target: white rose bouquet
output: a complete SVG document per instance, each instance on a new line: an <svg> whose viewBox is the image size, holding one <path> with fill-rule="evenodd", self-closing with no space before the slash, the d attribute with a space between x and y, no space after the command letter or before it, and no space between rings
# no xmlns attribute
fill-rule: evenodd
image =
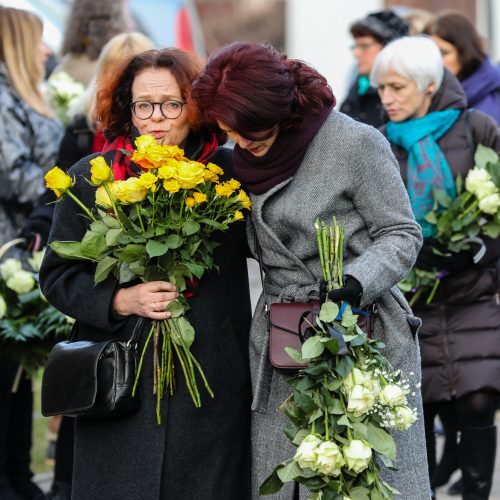
<svg viewBox="0 0 500 500"><path fill-rule="evenodd" d="M260 494L264 495L278 492L285 482L296 481L306 486L313 494L313 500L376 499L392 499L397 490L383 481L380 475L380 463L391 468L396 458L396 443L387 429L405 431L417 420L416 409L409 407L407 396L411 392L409 381L403 378L401 373L393 369L382 353L383 343L370 338L358 327L356 310L347 303L336 304L328 299L322 305L315 325L311 325L306 333L309 337L302 345L301 352L286 347L289 355L297 361L308 366L288 381L294 392L280 408L291 421L284 432L297 448L293 457L276 467L270 477L260 486ZM325 281L329 290L343 287L343 232L334 219L332 228L316 221L317 239Z"/></svg>
<svg viewBox="0 0 500 500"><path fill-rule="evenodd" d="M475 156L475 167L468 172L464 183L462 178L458 176L456 182L457 198L451 199L443 190L434 190L434 196L435 200L433 209L425 217L426 221L435 226L435 240L441 247L432 250L438 255L443 255L443 248L446 253L457 253L464 250L469 250L474 243L482 245L481 237L497 238L500 234L500 160L498 155L494 150L479 144ZM426 301L427 305L432 301L442 279L446 277L448 273L440 269L432 271L422 270L415 267L404 280L399 283L400 289L407 294L412 294L409 301L411 305L415 304L424 292L429 292ZM475 257L476 264L483 255L479 251Z"/></svg>
<svg viewBox="0 0 500 500"><path fill-rule="evenodd" d="M72 320L52 307L44 298L40 290L38 280L38 273L44 252L44 250L34 253L28 260L30 269L23 269L23 264L19 259L7 258L0 265L0 350L2 354L12 357L20 362L20 366L30 375L38 368L43 366L50 350L56 342L67 336L71 327Z"/></svg>

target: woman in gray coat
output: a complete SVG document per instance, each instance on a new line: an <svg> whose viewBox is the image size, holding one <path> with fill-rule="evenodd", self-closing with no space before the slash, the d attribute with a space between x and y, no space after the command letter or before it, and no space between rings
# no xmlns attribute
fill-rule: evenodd
<svg viewBox="0 0 500 500"><path fill-rule="evenodd" d="M415 329L419 323L395 285L411 268L421 245L421 234L412 214L410 204L389 146L379 132L333 110L335 99L324 77L302 62L288 59L270 46L238 42L222 48L211 57L205 70L193 85L193 96L206 120L219 126L236 142L234 155L235 173L251 193L253 205L252 217L262 250L262 262L266 272L266 288L269 302L301 302L317 299L322 274L315 239L313 223L317 217L328 221L334 214L345 229L347 246L345 258L346 287L337 291L334 300L360 301L362 307L375 301L379 310L374 335L386 343L385 354L396 368L419 375L420 361ZM285 435L286 417L276 410L290 394L287 377L272 368L267 357L268 339L263 297L261 297L253 320L250 343L250 358L253 388L252 444L253 498L258 496L258 487L277 464L293 456L294 448ZM423 424L421 418L408 432L395 434L398 450L397 472L384 471L384 477L401 491L404 498L426 499L430 497L425 451ZM288 483L273 499L306 498L307 492ZM417 392L410 403L422 414L421 398Z"/></svg>

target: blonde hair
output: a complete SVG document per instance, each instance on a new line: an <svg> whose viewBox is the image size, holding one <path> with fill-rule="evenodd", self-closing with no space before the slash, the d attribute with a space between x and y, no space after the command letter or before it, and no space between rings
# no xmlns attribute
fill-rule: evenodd
<svg viewBox="0 0 500 500"><path fill-rule="evenodd" d="M19 97L39 113L50 118L55 116L44 99L40 87L43 77L43 68L40 62L39 46L41 41L43 28L42 21L34 14L23 10L0 6L0 59L5 65L9 82Z"/></svg>
<svg viewBox="0 0 500 500"><path fill-rule="evenodd" d="M154 48L154 43L147 37L143 34L138 32L129 32L116 35L110 39L102 49L96 64L93 77L86 91L70 110L70 115L81 114L86 114L88 125L93 129L95 101L96 97L96 89L100 81L104 81L109 78L112 74L128 62L135 55L150 49Z"/></svg>

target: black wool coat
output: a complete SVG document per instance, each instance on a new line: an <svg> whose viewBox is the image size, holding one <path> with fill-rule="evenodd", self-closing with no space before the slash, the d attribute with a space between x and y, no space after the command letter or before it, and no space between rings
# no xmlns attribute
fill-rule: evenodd
<svg viewBox="0 0 500 500"><path fill-rule="evenodd" d="M163 399L163 421L161 425L156 424L154 399L152 392L152 371L151 352L146 353L141 379L142 403L138 413L119 420L85 420L76 418L73 500L199 500L229 500L249 498L249 450L250 402L251 394L248 357L248 337L251 315L246 259L245 223L235 223L228 231L220 235L221 244L213 256L220 269L203 276L190 301L188 316L196 331L196 337L191 350L202 366L215 395L211 400L200 381L201 409L194 408L184 382L180 366L176 366L177 389L173 397ZM121 319L112 313L111 304L118 283L111 277L96 286L93 282L94 267L85 262L62 259L48 248L40 274L43 293L52 304L78 321L80 339L129 338L137 320L137 316ZM87 226L78 206L70 198L63 198L56 206L50 240L80 240ZM78 182L74 192L88 207L93 205L95 189L81 178L90 176L89 156L78 162L69 172ZM221 166L229 178L232 173L231 150L219 149L211 161ZM141 334L139 349L143 346L151 325L148 320Z"/></svg>
<svg viewBox="0 0 500 500"><path fill-rule="evenodd" d="M371 86L362 96L358 92L358 82L356 80L349 90L348 94L340 107L340 111L346 114L355 120L378 128L387 121L387 117L384 112L377 90Z"/></svg>
<svg viewBox="0 0 500 500"><path fill-rule="evenodd" d="M484 265L471 265L442 279L435 300L429 305L425 304L426 295L414 307L414 313L424 321L419 334L422 360L422 394L424 403L444 402L480 390L500 392L500 284L497 263L500 255L498 242L490 241L492 256ZM459 109L462 113L450 130L439 139L438 144L445 156L454 177L461 173L463 179L474 165L474 144L482 144L500 152L500 129L492 118L476 110L466 112L467 106L466 97L458 80L446 71L443 83L433 98L429 112L450 109ZM407 177L408 155L404 149L395 145L391 145L400 167L405 184ZM385 126L380 131L385 132Z"/></svg>

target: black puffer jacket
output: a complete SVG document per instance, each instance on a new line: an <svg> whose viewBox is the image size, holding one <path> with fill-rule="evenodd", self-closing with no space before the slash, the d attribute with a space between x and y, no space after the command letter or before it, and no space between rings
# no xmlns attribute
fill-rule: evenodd
<svg viewBox="0 0 500 500"><path fill-rule="evenodd" d="M360 122L373 126L377 128L384 124L387 120L384 114L380 99L377 90L370 86L362 96L358 92L358 82L357 81L352 85L346 98L340 108L341 112Z"/></svg>
<svg viewBox="0 0 500 500"><path fill-rule="evenodd" d="M500 325L499 274L495 259L485 266L473 266L445 277L441 282L435 301L427 306L420 301L413 310L423 321L420 338L423 371L422 390L424 403L446 401L479 390L489 390L500 392ZM473 141L500 151L500 129L492 118L478 111L461 114L453 126L438 142L454 175L461 174L465 176L474 165L473 148L467 136L467 128L472 134ZM466 97L458 80L447 72L442 84L432 101L430 112L451 109L466 110ZM402 175L406 183L408 155L401 147L391 145L400 165Z"/></svg>

